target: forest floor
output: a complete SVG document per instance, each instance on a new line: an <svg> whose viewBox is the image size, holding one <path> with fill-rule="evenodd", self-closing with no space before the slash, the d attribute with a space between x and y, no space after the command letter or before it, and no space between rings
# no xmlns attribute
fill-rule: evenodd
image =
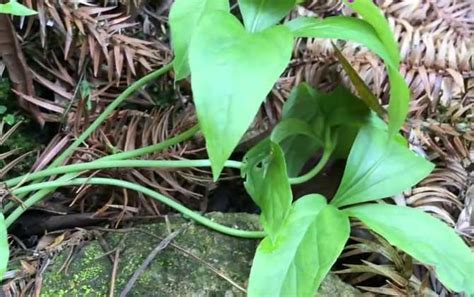
<svg viewBox="0 0 474 297"><path fill-rule="evenodd" d="M112 100L134 81L152 70L160 68L171 60L167 17L171 1L140 1L139 5L118 3L100 12L101 25L88 23L88 16L97 17L101 1L91 1L98 6L79 5L80 10L67 0L65 5L38 7L43 18L31 18L24 22L13 19L24 57L12 57L16 61L25 60L32 71L31 82L35 92L25 90L26 96L19 98L11 90L17 82L9 76L21 77L23 70L4 72L6 63L0 62L0 147L0 178L5 179L44 168L99 115ZM412 91L409 119L403 130L413 149L436 164L434 172L413 189L393 198L395 203L423 209L448 223L474 248L474 52L473 8L468 1L421 1L416 9L410 1L377 1L386 14L399 42L403 59L402 71ZM162 219L171 210L159 202L128 190L88 186L58 190L46 200L27 211L11 229L11 257L9 277L3 288L8 296L32 296L41 291L43 275L51 263L51 257L59 253L64 257L65 246L68 252L80 254L87 241L95 238L100 244L101 230L108 228L120 232L141 223ZM68 164L93 160L114 152L130 150L162 141L193 126L196 122L189 80L174 83L173 72L152 83L128 100L67 160ZM368 233L363 227L356 225L352 243L336 265L341 280L366 292L409 295L421 286L429 288L436 297L449 293L428 269L375 235L370 235L370 243L355 235ZM191 209L203 212L244 213L256 214L258 210L246 193L240 180L238 170L226 169L220 183L213 183L210 170L193 168L178 171L148 170L102 170L93 176L112 177L148 186ZM303 39L297 42L291 63L262 107L256 120L232 157L238 159L279 120L283 104L293 87L304 81L323 90L329 90L340 84L352 87L338 64L330 41ZM386 104L389 91L383 64L371 53L354 43L341 44L343 53L378 97ZM150 160L206 158L203 137L197 136L179 145L145 157ZM298 198L316 187L330 198L339 184L344 164L334 162L318 177L318 181L293 190ZM290 19L300 15L323 16L351 13L342 8L340 0L307 1L292 12ZM69 25L84 33L86 37L64 35ZM120 241L116 248L108 248L104 258L111 258L112 269ZM395 252L397 261L381 256ZM110 41L103 51L104 39ZM107 279L106 286L115 285Z"/></svg>

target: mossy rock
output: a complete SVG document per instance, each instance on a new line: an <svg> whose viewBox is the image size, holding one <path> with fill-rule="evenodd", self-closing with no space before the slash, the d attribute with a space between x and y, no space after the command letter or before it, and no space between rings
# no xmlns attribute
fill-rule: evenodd
<svg viewBox="0 0 474 297"><path fill-rule="evenodd" d="M104 238L112 249L121 248L114 295L118 297L128 281L150 253L170 232L180 229L181 233L163 250L158 254L137 281L128 296L213 296L217 297L246 296L231 281L241 287L246 287L252 260L258 241L242 239L226 236L209 230L204 227L191 223L177 216L171 216L164 222L134 226L133 231L125 233L110 232ZM70 251L65 250L58 254L43 276L43 285L41 296L47 297L78 296L108 296L110 288L113 263L97 241L92 241L78 251L67 268L59 273ZM255 229L258 225L258 216L247 214L226 214L214 213L210 215L214 220L226 225L248 230ZM330 275L322 284L319 296L359 296L358 291L340 281L337 277Z"/></svg>

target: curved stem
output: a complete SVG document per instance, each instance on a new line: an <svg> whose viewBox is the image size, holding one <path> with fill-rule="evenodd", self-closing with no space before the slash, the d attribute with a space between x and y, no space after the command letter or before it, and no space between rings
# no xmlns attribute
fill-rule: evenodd
<svg viewBox="0 0 474 297"><path fill-rule="evenodd" d="M332 138L331 135L331 130L327 130L325 134L325 148L322 157L318 163L315 167L305 174L299 177L289 179L291 185L297 184L301 184L307 182L316 176L327 164L336 146L338 137L336 132Z"/></svg>
<svg viewBox="0 0 474 297"><path fill-rule="evenodd" d="M48 168L53 168L63 163L74 151L78 147L95 131L100 124L102 124L113 111L130 96L148 83L158 78L173 68L173 61L159 69L141 78L130 86L113 101L105 109L97 118L75 141L48 166ZM28 199L38 199L38 196L42 198L51 192L53 190L50 189L46 190L42 190L36 193ZM61 177L60 180L65 180L73 178L78 175L72 175ZM8 211L13 207L13 203L8 203L3 211Z"/></svg>
<svg viewBox="0 0 474 297"><path fill-rule="evenodd" d="M74 151L78 147L99 127L118 106L130 96L144 86L150 82L158 78L167 72L172 69L172 62L155 71L148 74L132 84L122 93L113 101L109 104L106 108L86 130L63 152L52 162L49 168L55 167L59 165L65 161Z"/></svg>
<svg viewBox="0 0 474 297"><path fill-rule="evenodd" d="M138 149L132 151L128 151L104 157L100 159L92 162L105 161L118 160L126 158L138 157L149 153L153 153L161 151L171 146L186 140L192 137L200 129L197 125L184 132L164 141L154 145ZM6 181L7 185L10 184L10 187L15 186L22 183L32 179L27 177L36 173L32 173L21 177L21 181L18 177L11 180ZM27 199L38 199L38 197L44 197L51 191L47 189L39 191L29 198ZM72 174L67 174L59 178L58 180L64 181L72 179L79 175L79 173L70 173ZM9 212L15 205L14 201L10 201L4 208L4 213ZM51 170L54 168L49 168L45 170Z"/></svg>
<svg viewBox="0 0 474 297"><path fill-rule="evenodd" d="M331 155L332 155L333 149L326 149L317 165L308 172L305 174L301 176L293 178L288 179L292 185L305 183L315 177L327 164L330 159Z"/></svg>
<svg viewBox="0 0 474 297"><path fill-rule="evenodd" d="M200 130L199 125L196 125L191 128L169 139L163 141L159 143L149 146L137 149L114 154L98 159L103 161L106 160L122 160L135 158L160 151L173 145L177 144L186 140L190 138L196 134Z"/></svg>
<svg viewBox="0 0 474 297"><path fill-rule="evenodd" d="M248 231L231 228L217 223L189 209L169 198L143 186L129 182L110 178L79 178L67 181L55 181L39 183L26 186L17 189L13 191L13 194L27 193L33 191L41 189L55 189L62 186L82 185L85 184L98 185L115 186L132 190L139 192L151 197L172 208L186 216L207 227L221 233L237 237L252 238L261 238L265 236L265 233L261 231ZM8 228L26 209L18 208L6 219L6 224ZM40 201L40 199L34 201L29 199L25 203L25 207L30 207Z"/></svg>
<svg viewBox="0 0 474 297"><path fill-rule="evenodd" d="M47 169L22 176L6 181L5 184L9 187L15 186L20 183L27 182L32 180L65 173L78 173L82 171L104 169L112 168L116 169L129 168L185 168L210 167L211 163L210 160L114 160L104 158L95 161L63 166ZM240 169L242 164L240 161L230 161L225 162L224 167Z"/></svg>

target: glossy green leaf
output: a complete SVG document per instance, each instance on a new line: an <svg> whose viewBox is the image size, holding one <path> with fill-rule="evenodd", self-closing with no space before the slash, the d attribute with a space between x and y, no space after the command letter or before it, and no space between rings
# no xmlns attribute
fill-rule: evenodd
<svg viewBox="0 0 474 297"><path fill-rule="evenodd" d="M390 119L389 126L389 132L390 136L395 135L403 124L409 109L409 102L410 94L408 86L399 72L391 66L388 66L388 73L391 86L391 98L389 106L389 115ZM355 70L350 64L337 47L334 46L336 55L362 100L366 103L366 105L379 115L381 118L385 113L385 111L378 101L376 97Z"/></svg>
<svg viewBox="0 0 474 297"><path fill-rule="evenodd" d="M322 95L319 99L320 103L320 107L326 119L325 123L331 127L344 126L362 126L370 120L371 112L362 100L355 96L347 89L343 87L337 87L334 91L329 94Z"/></svg>
<svg viewBox="0 0 474 297"><path fill-rule="evenodd" d="M279 143L292 136L298 135L302 135L319 142L320 138L315 133L310 125L306 122L302 120L295 118L290 118L288 119L284 119L278 123L272 131L270 138L274 143Z"/></svg>
<svg viewBox="0 0 474 297"><path fill-rule="evenodd" d="M315 280L316 284L316 288L318 288L342 252L350 235L350 222L346 214L343 213L332 205L328 205L319 213L316 221L317 229L317 251L319 259L318 266L319 266L318 273Z"/></svg>
<svg viewBox="0 0 474 297"><path fill-rule="evenodd" d="M3 121L9 125L12 126L15 124L16 120L16 118L14 114L8 114L3 117Z"/></svg>
<svg viewBox="0 0 474 297"><path fill-rule="evenodd" d="M392 137L396 135L403 124L406 118L409 108L410 91L403 77L399 72L399 66L401 61L398 44L388 23L382 12L372 0L359 0L350 2L346 0L344 2L355 11L362 16L362 18L372 26L376 32L378 37L382 42L391 58L392 64L387 65L387 69L390 82L390 101L388 110L389 116L389 136Z"/></svg>
<svg viewBox="0 0 474 297"><path fill-rule="evenodd" d="M222 12L212 12L203 18L196 30L190 46L190 65L192 76L192 87L199 123L205 137L207 150L211 161L214 178L217 179L226 161L253 120L261 104L289 62L293 44L293 37L286 27L278 26L256 33L246 32L240 22L231 14Z"/></svg>
<svg viewBox="0 0 474 297"><path fill-rule="evenodd" d="M367 204L362 206L352 207L345 210L349 215L357 218L370 228L385 238L391 243L421 262L433 267L439 280L448 288L457 292L465 292L469 296L474 293L474 253L448 225L418 209L382 204Z"/></svg>
<svg viewBox="0 0 474 297"><path fill-rule="evenodd" d="M276 24L290 12L296 4L296 0L239 0L238 2L246 29L251 32L256 32L264 30Z"/></svg>
<svg viewBox="0 0 474 297"><path fill-rule="evenodd" d="M400 56L399 52L398 45L394 37L394 34L390 28L389 24L382 12L376 4L371 0L358 0L352 1L344 0L345 4L361 15L363 19L371 25L377 33L378 36L385 46L398 71L398 66L400 63Z"/></svg>
<svg viewBox="0 0 474 297"><path fill-rule="evenodd" d="M367 21L352 17L336 16L322 19L318 19L311 17L301 17L293 20L285 24L293 33L295 37L325 38L347 40L361 44L373 51L378 55L388 64L397 67L397 60L392 59L390 53L380 39L372 26Z"/></svg>
<svg viewBox="0 0 474 297"><path fill-rule="evenodd" d="M332 206L327 206L325 198L319 195L308 195L295 202L288 218L278 235L275 243L266 238L259 244L253 263L249 282L248 297L284 297L289 296L300 297L314 296L318 287L342 251L349 236L349 221L347 216Z"/></svg>
<svg viewBox="0 0 474 297"><path fill-rule="evenodd" d="M196 28L204 16L210 12L217 10L226 11L227 13L230 9L229 4L229 0L175 0L170 10L169 18L169 22L171 34L171 43L175 57L173 64L175 72L175 79L180 80L187 77L190 73L188 58L188 51L191 40Z"/></svg>
<svg viewBox="0 0 474 297"><path fill-rule="evenodd" d="M2 280L4 275L7 270L8 263L9 257L9 250L8 237L7 228L5 222L4 216L2 212L0 212L0 280Z"/></svg>
<svg viewBox="0 0 474 297"><path fill-rule="evenodd" d="M283 106L282 115L283 119L293 118L297 118L301 119L305 121L310 121L315 117L321 114L319 104L316 97L322 94L308 84L304 82L294 87L289 97Z"/></svg>
<svg viewBox="0 0 474 297"><path fill-rule="evenodd" d="M28 16L37 14L37 12L19 3L15 0L12 0L5 4L0 4L0 13L13 15L18 16Z"/></svg>
<svg viewBox="0 0 474 297"><path fill-rule="evenodd" d="M397 69L390 67L387 69L390 82L390 100L388 108L389 120L389 136L392 137L397 134L400 129L403 125L406 119L409 109L410 91L406 82L404 78Z"/></svg>
<svg viewBox="0 0 474 297"><path fill-rule="evenodd" d="M381 120L373 113L369 109L363 101L354 95L348 90L342 87L338 87L332 93L320 98L322 111L326 116L325 122L332 129L332 133L337 135L337 143L334 151L332 155L335 158L346 159L351 149L357 134L360 128L365 125L370 124L374 121Z"/></svg>
<svg viewBox="0 0 474 297"><path fill-rule="evenodd" d="M334 153L334 156L343 158L347 157L358 130L362 126L366 123L372 121L374 116L363 102L346 89L340 87L329 94L318 92L305 83L303 83L294 88L283 108L282 121L286 121L289 119L296 119L304 121L311 127L316 139L312 139L306 135L299 134L291 136L280 143L286 158L289 176L294 177L299 175L305 163L319 150L325 146L326 139L325 134L328 129L334 133L338 133L338 144ZM332 135L329 139L334 139Z"/></svg>
<svg viewBox="0 0 474 297"><path fill-rule="evenodd" d="M287 174L287 170L283 153L279 145L267 140L265 140L250 150L244 158L244 165L242 169L242 174L245 178L244 186L249 194L262 211L260 217L262 225L264 229L271 239L275 238L278 231L284 222L290 210L293 197Z"/></svg>
<svg viewBox="0 0 474 297"><path fill-rule="evenodd" d="M280 142L280 144L285 154L289 176L294 177L299 175L304 165L317 151L323 147L323 143L324 119L318 101L318 92L306 83L302 83L293 89L288 99L283 106L282 121L286 121L290 119L295 119L306 122L312 129L313 134L319 136L319 139L300 134L291 136Z"/></svg>
<svg viewBox="0 0 474 297"><path fill-rule="evenodd" d="M337 46L333 44L336 56L338 60L347 74L357 92L366 105L375 112L381 117L385 116L385 111L378 99L373 93L364 81L359 75L342 53L337 47Z"/></svg>
<svg viewBox="0 0 474 297"><path fill-rule="evenodd" d="M376 6L369 0L359 0L350 5L352 7L364 17L364 20L350 17L330 17L323 19L318 19L306 17L296 19L285 24L293 33L297 37L330 38L347 40L362 44L374 52L382 58L386 65L391 87L390 98L390 102L388 110L389 118L389 136L392 137L397 134L404 122L408 113L410 94L408 86L399 72L400 59L397 45L388 26L387 22L382 14ZM380 27L376 24L380 21Z"/></svg>
<svg viewBox="0 0 474 297"><path fill-rule="evenodd" d="M433 169L434 165L411 151L406 147L404 142L398 138L387 139L387 130L369 125L365 125L359 132L351 150L340 187L331 203L338 207L370 201L388 197L393 195L398 194L416 184L430 173Z"/></svg>

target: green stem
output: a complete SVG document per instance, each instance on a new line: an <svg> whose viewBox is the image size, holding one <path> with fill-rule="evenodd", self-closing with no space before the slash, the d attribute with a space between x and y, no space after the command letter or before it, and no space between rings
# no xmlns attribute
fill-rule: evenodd
<svg viewBox="0 0 474 297"><path fill-rule="evenodd" d="M75 141L59 156L53 161L49 167L50 168L58 166L64 162L80 145L84 143L87 138L99 127L118 106L130 96L144 86L150 82L158 78L167 72L172 69L172 62L155 71L143 77L134 83L130 86L113 101L109 104L106 108L97 118Z"/></svg>
<svg viewBox="0 0 474 297"><path fill-rule="evenodd" d="M323 155L318 163L315 167L305 174L301 176L293 178L289 179L291 185L301 184L307 182L316 176L326 165L328 161L329 161L332 154L332 150L325 150L323 154Z"/></svg>
<svg viewBox="0 0 474 297"><path fill-rule="evenodd" d="M186 140L192 137L200 128L196 125L188 130L171 138L157 144L143 148L107 156L92 162L106 161L119 160L123 158L127 158L138 157L149 153L153 153L161 151L169 147ZM16 178L6 181L7 184L11 184L11 186L15 186L24 182L31 179L28 174L22 177L20 181ZM39 191L29 198L27 199L40 200L48 194L50 193L50 190L47 189ZM70 173L72 174L67 174L59 178L58 180L63 181L69 180L76 177L81 173ZM4 213L8 213L15 205L15 203L11 201L6 205L4 209ZM45 170L51 170L54 168L49 168ZM35 174L34 172L29 175Z"/></svg>
<svg viewBox="0 0 474 297"><path fill-rule="evenodd" d="M53 168L62 164L74 151L78 147L97 129L118 106L130 96L151 81L155 80L173 68L173 64L172 62L159 69L141 78L130 86L113 101L106 108L88 128L58 157L47 167L49 168ZM28 199L40 200L55 189L49 189L47 190L42 190L36 193ZM70 175L61 177L59 180L68 180L78 175ZM7 212L13 207L13 203L8 203L3 211Z"/></svg>
<svg viewBox="0 0 474 297"><path fill-rule="evenodd" d="M142 156L160 151L173 145L177 144L186 140L190 138L196 134L200 130L199 125L196 125L182 133L175 136L174 137L153 145L133 150L123 152L103 157L103 158L98 159L102 161L107 160L121 160L137 158Z"/></svg>
<svg viewBox="0 0 474 297"><path fill-rule="evenodd" d="M121 180L106 178L79 178L67 181L55 181L39 183L26 186L17 189L13 191L13 194L20 194L42 189L55 189L62 186L68 186L88 184L93 185L115 186L128 189L142 193L153 198L170 207L201 224L209 228L227 235L246 238L261 238L265 236L265 233L261 231L248 231L231 228L217 223L185 207L171 199L141 185ZM25 211L21 208L17 208L6 220L7 228ZM38 202L29 199L25 203L25 207L30 207Z"/></svg>
<svg viewBox="0 0 474 297"><path fill-rule="evenodd" d="M290 178L289 180L292 185L305 183L309 181L317 175L326 166L332 155L336 146L338 135L337 137L337 133L332 140L330 130L326 131L325 144L325 148L322 156L320 160L317 165L308 172L300 177Z"/></svg>
<svg viewBox="0 0 474 297"><path fill-rule="evenodd" d="M33 173L11 179L4 183L9 187L15 186L21 183L30 181L36 179L62 174L71 173L78 173L82 171L104 169L112 168L116 169L129 168L185 168L210 167L211 163L210 160L109 160L103 160L106 158L95 161L63 166L47 169ZM225 167L240 169L242 164L240 161L225 161Z"/></svg>
<svg viewBox="0 0 474 297"><path fill-rule="evenodd" d="M143 156L144 155L161 151L171 146L186 140L193 136L199 130L199 126L197 125L184 132L164 141L157 144L133 150L106 156L94 161L86 163L74 164L76 165L91 164L91 163L107 161L120 160L130 159ZM63 166L60 167L50 168L40 171L34 173L30 173L22 176L10 179L4 182L7 187L12 187L24 182L31 181L31 180L47 176L53 175L55 174L44 174L44 172L57 172L53 169L65 167ZM63 172L59 169L56 170L60 170L56 174L73 172L78 170L74 170Z"/></svg>

